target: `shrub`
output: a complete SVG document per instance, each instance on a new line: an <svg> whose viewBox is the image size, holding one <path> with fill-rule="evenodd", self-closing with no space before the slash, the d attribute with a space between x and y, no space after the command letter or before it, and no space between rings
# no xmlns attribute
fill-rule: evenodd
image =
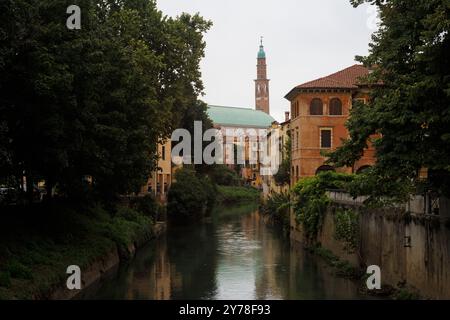
<svg viewBox="0 0 450 320"><path fill-rule="evenodd" d="M209 214L211 213L216 203L217 197L217 187L209 177L204 177L201 181L204 189L206 193L206 213Z"/></svg>
<svg viewBox="0 0 450 320"><path fill-rule="evenodd" d="M254 188L250 187L242 187L222 186L218 186L217 190L219 195L218 198L221 203L228 204L244 202L255 201L259 198L260 192Z"/></svg>
<svg viewBox="0 0 450 320"><path fill-rule="evenodd" d="M393 298L396 300L418 300L421 298L419 294L418 293L409 291L403 288L401 288L394 294Z"/></svg>
<svg viewBox="0 0 450 320"><path fill-rule="evenodd" d="M312 239L316 237L321 227L326 209L330 201L325 192L330 189L343 189L354 179L353 175L344 174L332 172L323 172L316 176L302 179L297 183L293 189L294 200L293 205L294 210L298 222L302 224L307 238Z"/></svg>
<svg viewBox="0 0 450 320"><path fill-rule="evenodd" d="M7 272L0 272L0 287L2 287L9 288L11 285L11 276L9 271L5 271Z"/></svg>
<svg viewBox="0 0 450 320"><path fill-rule="evenodd" d="M11 260L6 267L7 270L13 279L14 278L29 280L33 279L33 277L31 269L23 264L16 260Z"/></svg>
<svg viewBox="0 0 450 320"><path fill-rule="evenodd" d="M100 230L101 234L109 239L113 240L119 248L119 251L122 258L128 259L130 253L128 250L129 245L136 243L143 240L148 239L152 236L152 227L153 222L150 217L144 216L135 210L125 207L120 207L115 217L98 223L96 229Z"/></svg>
<svg viewBox="0 0 450 320"><path fill-rule="evenodd" d="M319 244L312 247L310 247L311 252L319 256L329 265L334 269L334 273L338 276L353 279L357 279L362 276L361 271L357 268L353 266L346 260L342 260L331 251L323 247Z"/></svg>
<svg viewBox="0 0 450 320"><path fill-rule="evenodd" d="M33 211L25 211L20 215L11 216L8 226L2 225L0 237L0 295L8 299L30 299L34 297L46 298L53 288L65 280L64 272L68 265L74 264L78 265L83 269L118 247L121 258L127 258L132 244L141 245L153 236L152 219L131 208L125 208L118 204L116 214L110 214L100 205L76 210L66 205L36 207ZM16 226L20 226L22 232L18 232Z"/></svg>
<svg viewBox="0 0 450 320"><path fill-rule="evenodd" d="M167 209L168 216L175 221L182 221L200 218L207 212L208 204L211 200L212 196L207 193L215 190L207 190L209 184L200 179L192 169L184 168L176 172L175 177L175 181L172 185L169 191Z"/></svg>
<svg viewBox="0 0 450 320"><path fill-rule="evenodd" d="M263 213L269 215L276 221L281 223L285 227L289 228L289 219L290 197L290 193L274 193L262 204L260 208Z"/></svg>
<svg viewBox="0 0 450 320"><path fill-rule="evenodd" d="M384 207L406 202L409 199L410 195L414 193L414 183L415 182L401 179L394 179L391 177L376 171L374 168L370 168L363 173L355 175L352 181L346 185L346 191L355 197L360 196L368 196L364 203L366 206L373 207Z"/></svg>
<svg viewBox="0 0 450 320"><path fill-rule="evenodd" d="M236 172L227 166L225 165L215 165L209 174L210 178L211 178L212 182L218 185L229 186L237 186L241 184L241 179Z"/></svg>
<svg viewBox="0 0 450 320"><path fill-rule="evenodd" d="M143 197L134 198L131 202L131 206L133 209L146 216L152 218L153 222L157 220L158 213L161 211L160 206L157 202L153 195L146 195Z"/></svg>

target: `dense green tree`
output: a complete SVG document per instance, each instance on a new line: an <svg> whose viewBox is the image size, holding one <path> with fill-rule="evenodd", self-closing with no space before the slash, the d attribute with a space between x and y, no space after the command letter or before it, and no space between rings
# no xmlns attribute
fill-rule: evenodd
<svg viewBox="0 0 450 320"><path fill-rule="evenodd" d="M207 130L213 127L212 121L209 118L207 114L207 105L203 101L191 99L190 101L186 99L185 101L187 109L180 114L179 128L182 128L188 130L192 138L191 141L191 163L194 163L194 148L197 141L195 141L194 130L195 122L201 122L202 134ZM203 173L209 172L209 166L202 164L197 164L195 167L196 171ZM201 142L203 147L202 152L206 146L212 142L203 142L203 137L202 135Z"/></svg>
<svg viewBox="0 0 450 320"><path fill-rule="evenodd" d="M352 166L361 155L368 141L372 140L376 149L377 161L375 168L371 172L383 179L396 180L400 182L417 179L419 169L424 166L430 170L431 183L442 191L449 193L448 183L450 174L450 38L450 3L445 0L352 0L352 4L356 6L366 3L378 6L380 14L380 28L372 37L369 55L357 59L374 70L366 79L373 89L369 105L354 104L347 126L350 133L350 139L344 142L343 146L331 155L330 162L338 166Z"/></svg>
<svg viewBox="0 0 450 320"><path fill-rule="evenodd" d="M203 35L211 24L199 16L184 14L176 18L165 17L156 7L155 1L143 0L124 1L100 0L57 1L5 0L0 3L0 140L8 142L7 148L2 144L0 156L11 160L9 171L19 179L24 173L30 186L39 179L44 179L49 189L57 184L63 194L79 197L87 186L84 176L93 177L92 190L106 200L118 194L136 191L155 167L157 142L169 136L172 129L179 126L181 116L203 90L198 63L204 54ZM66 9L70 3L79 5L82 12L82 30L67 30L66 25Z"/></svg>
<svg viewBox="0 0 450 320"><path fill-rule="evenodd" d="M7 183L10 176L11 168L11 157L9 145L9 140L7 134L7 126L5 122L0 122L0 186Z"/></svg>
<svg viewBox="0 0 450 320"><path fill-rule="evenodd" d="M242 180L242 179L238 173L234 170L223 164L218 164L211 166L209 171L208 174L213 182L216 184L226 186L237 186L241 184Z"/></svg>
<svg viewBox="0 0 450 320"><path fill-rule="evenodd" d="M203 177L196 173L196 171L190 168L184 168L177 171L175 175L175 181L169 189L167 210L169 217L172 221L179 222L184 222L189 220L193 220L201 218L213 207L215 194L213 185Z"/></svg>

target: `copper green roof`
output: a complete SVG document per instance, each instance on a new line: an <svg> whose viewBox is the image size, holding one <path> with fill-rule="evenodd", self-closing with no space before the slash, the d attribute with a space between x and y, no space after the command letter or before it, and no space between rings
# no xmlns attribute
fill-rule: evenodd
<svg viewBox="0 0 450 320"><path fill-rule="evenodd" d="M260 49L258 53L258 59L262 59L266 58L266 56L263 45L262 46L261 44Z"/></svg>
<svg viewBox="0 0 450 320"><path fill-rule="evenodd" d="M215 125L248 128L246 127L262 128L266 128L270 127L275 120L274 118L262 111L248 108L229 107L223 106L218 106L208 105L207 113L209 117Z"/></svg>

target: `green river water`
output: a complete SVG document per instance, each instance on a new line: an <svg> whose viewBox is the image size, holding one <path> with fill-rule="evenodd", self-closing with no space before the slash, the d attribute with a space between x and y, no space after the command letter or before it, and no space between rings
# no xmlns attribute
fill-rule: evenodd
<svg viewBox="0 0 450 320"><path fill-rule="evenodd" d="M207 222L186 226L169 226L166 234L151 244L139 250L134 260L125 266L121 266L105 278L84 291L79 299L234 299L358 299L365 298L358 293L357 284L352 281L335 276L321 259L306 252L302 249L291 246L288 239L276 228L265 225L254 205L245 205L232 208L218 209Z"/></svg>

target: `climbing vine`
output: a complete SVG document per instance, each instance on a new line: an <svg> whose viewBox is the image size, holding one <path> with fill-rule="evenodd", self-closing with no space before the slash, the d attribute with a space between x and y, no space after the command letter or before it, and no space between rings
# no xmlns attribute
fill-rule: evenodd
<svg viewBox="0 0 450 320"><path fill-rule="evenodd" d="M358 214L352 210L348 209L337 209L334 216L335 228L335 239L340 241L344 243L344 249L350 253L354 252L357 247L358 243L358 233L359 229L358 218Z"/></svg>
<svg viewBox="0 0 450 320"><path fill-rule="evenodd" d="M322 226L325 213L330 201L326 193L328 189L342 189L344 185L354 178L350 175L331 172L325 172L315 176L302 179L296 184L293 190L293 208L296 215L297 222L302 224L305 234L308 239L312 240L316 237Z"/></svg>
<svg viewBox="0 0 450 320"><path fill-rule="evenodd" d="M327 207L330 201L326 195L324 195L311 199L304 204L297 207L296 214L297 221L303 225L303 229L306 235L310 239L314 239L322 227L324 215Z"/></svg>

